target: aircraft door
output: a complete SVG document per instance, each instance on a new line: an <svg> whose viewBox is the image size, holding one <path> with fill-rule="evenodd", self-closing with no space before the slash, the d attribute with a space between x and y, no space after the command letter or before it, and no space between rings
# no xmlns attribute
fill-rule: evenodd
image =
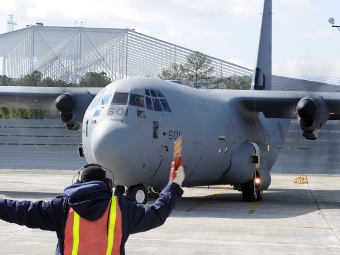
<svg viewBox="0 0 340 255"><path fill-rule="evenodd" d="M234 124L230 115L229 110L224 107L222 112L224 114L222 126L225 135L219 135L218 137L220 144L220 153L223 158L221 160L221 165L224 170L224 174L225 173L230 169L231 165L231 160L233 153L235 145L235 137Z"/></svg>
<svg viewBox="0 0 340 255"><path fill-rule="evenodd" d="M171 143L169 140L169 135L171 136L173 134L169 134L169 126L165 123L171 123L171 117L167 115L167 119L162 118L163 116L158 117L151 119L150 132L152 136L152 143L151 145L153 158L148 159L152 168L152 175L151 179L156 183L158 183L166 179L163 175L162 169L165 168L170 169L170 166L172 158L170 155L171 153ZM170 172L165 171L167 175Z"/></svg>

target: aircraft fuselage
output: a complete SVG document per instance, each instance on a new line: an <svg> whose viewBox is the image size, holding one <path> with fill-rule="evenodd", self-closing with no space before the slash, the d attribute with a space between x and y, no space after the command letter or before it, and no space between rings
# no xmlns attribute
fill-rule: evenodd
<svg viewBox="0 0 340 255"><path fill-rule="evenodd" d="M220 184L240 184L251 180L254 176L255 169L260 168L270 170L278 155L289 125L289 120L281 119L267 119L260 113L251 113L244 111L235 99L255 91L216 90L196 89L170 82L151 78L132 78L111 83L99 93L88 108L83 121L83 143L85 155L88 162L94 162L102 165L113 172L115 184L130 186L140 183L158 189L164 186L168 181L170 165L173 158L173 143L181 135L183 139L183 156L186 177L183 186L190 186ZM256 153L258 160L253 161Z"/></svg>

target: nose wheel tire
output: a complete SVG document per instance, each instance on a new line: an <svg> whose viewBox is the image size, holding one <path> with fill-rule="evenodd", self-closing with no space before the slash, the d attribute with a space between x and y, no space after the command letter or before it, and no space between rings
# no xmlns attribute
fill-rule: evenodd
<svg viewBox="0 0 340 255"><path fill-rule="evenodd" d="M142 204L145 204L147 200L147 192L145 186L141 184L133 186L132 186L128 188L127 193L126 195L129 200L135 202Z"/></svg>

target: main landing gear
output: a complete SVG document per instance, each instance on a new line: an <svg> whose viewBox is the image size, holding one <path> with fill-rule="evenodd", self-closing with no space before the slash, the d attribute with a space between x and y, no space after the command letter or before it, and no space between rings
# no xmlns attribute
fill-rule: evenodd
<svg viewBox="0 0 340 255"><path fill-rule="evenodd" d="M257 200L261 200L263 196L263 190L257 188L257 186L255 182L255 177L253 180L247 183L239 185L242 192L243 200L249 202L254 202Z"/></svg>

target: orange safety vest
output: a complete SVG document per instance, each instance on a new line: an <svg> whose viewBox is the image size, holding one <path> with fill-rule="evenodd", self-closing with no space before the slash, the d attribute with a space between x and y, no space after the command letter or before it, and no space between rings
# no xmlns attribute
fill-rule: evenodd
<svg viewBox="0 0 340 255"><path fill-rule="evenodd" d="M113 195L111 201L108 205L105 212L102 217L95 221L89 221L81 217L70 207L65 229L64 252L65 255L113 255L120 254L120 250L122 235L122 224L121 213L118 201L118 199Z"/></svg>

